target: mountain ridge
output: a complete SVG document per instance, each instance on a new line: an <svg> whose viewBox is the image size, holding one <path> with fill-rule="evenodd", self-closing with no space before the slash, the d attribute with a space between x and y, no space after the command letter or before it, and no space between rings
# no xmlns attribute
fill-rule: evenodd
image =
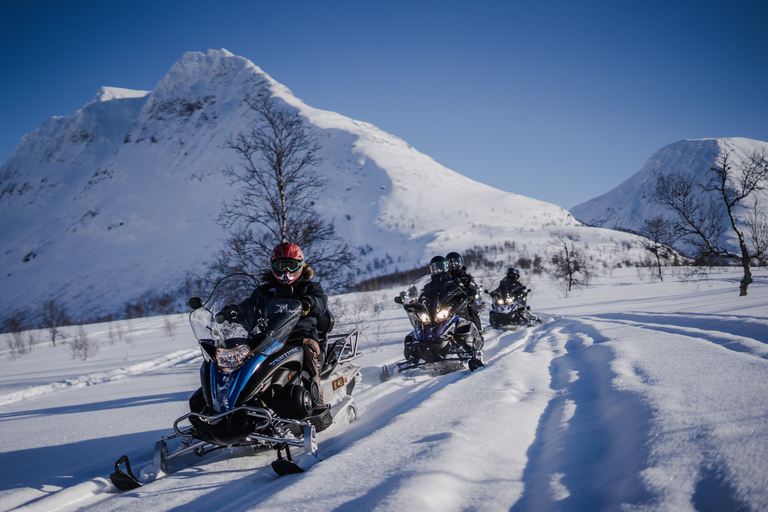
<svg viewBox="0 0 768 512"><path fill-rule="evenodd" d="M605 193L570 209L574 217L588 225L637 232L641 232L646 220L659 216L672 220L676 219L674 214L653 200L656 183L659 176L675 173L693 177L696 183L704 186L709 178L709 172L724 151L730 152L732 164L737 163L756 150L761 150L768 154L768 142L740 137L718 138L688 139L670 144L660 149L649 158L640 170L615 188ZM737 223L744 228L749 213L742 208L736 208ZM730 244L736 244L736 236L731 234L730 221L723 224ZM768 203L768 191L756 191L755 196L760 198L762 204ZM691 249L679 243L674 246L683 251Z"/></svg>
<svg viewBox="0 0 768 512"><path fill-rule="evenodd" d="M297 110L317 137L324 164L317 169L328 182L325 195L315 208L335 218L338 232L360 250L361 279L421 266L434 254L515 240L520 251L545 254L551 229L585 229L569 212L558 206L489 187L442 166L401 139L366 123L308 106L247 59L223 50L185 53L148 94L113 88L97 92L109 100L88 103L71 116L51 118L25 137L0 171L0 231L4 233L0 250L0 276L11 295L0 299L0 307L37 309L43 300L62 300L81 315L95 317L121 310L122 306L149 293L178 289L187 279L201 274L226 235L216 221L222 203L234 193L219 170L238 163L235 153L227 148L227 140L259 119L246 100L266 94L286 108ZM610 259L621 259L620 240L637 240L599 230L587 230L595 245L604 245Z"/></svg>

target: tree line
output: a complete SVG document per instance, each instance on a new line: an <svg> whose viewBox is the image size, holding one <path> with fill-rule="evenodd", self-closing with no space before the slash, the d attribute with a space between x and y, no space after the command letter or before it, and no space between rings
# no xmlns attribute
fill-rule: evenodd
<svg viewBox="0 0 768 512"><path fill-rule="evenodd" d="M257 114L257 120L251 127L228 140L228 147L237 154L238 164L220 170L236 190L234 198L222 207L218 220L227 233L223 247L209 264L208 274L196 282L199 290L221 277L235 273L245 273L260 279L268 264L266 260L272 248L282 241L294 242L302 248L329 291L368 290L406 283L426 270L422 267L359 281L355 249L337 234L333 221L315 208L328 186L316 169L323 163L318 141L296 110L284 108L269 96L263 94L245 100ZM689 276L704 276L711 267L733 262L744 268L739 290L744 296L753 280L751 266L768 264L768 215L756 196L768 184L768 162L765 151L754 151L745 158L736 159L732 151L725 149L717 157L703 183L693 175L675 172L657 176L653 200L667 209L672 216L656 216L646 221L639 233L648 240L646 248L653 257L658 278L663 280L663 267L678 256L671 246L680 241L693 248ZM579 243L577 234L561 231L552 233L549 245L555 252L548 262L551 275L563 284L566 295L576 287L586 285L595 272ZM176 297L170 293L147 298L126 306L124 314L127 318L172 312ZM39 326L48 330L53 345L60 339L60 327L71 323L64 306L49 300L42 307ZM32 325L23 312L17 312L0 324L1 331L16 333ZM484 251L476 248L466 252L465 259L469 265L481 266L489 264ZM516 266L542 273L545 262L538 255L531 259L520 258ZM749 212L746 226L740 226L736 220L739 209ZM729 234L735 236L738 247L731 247L727 240Z"/></svg>

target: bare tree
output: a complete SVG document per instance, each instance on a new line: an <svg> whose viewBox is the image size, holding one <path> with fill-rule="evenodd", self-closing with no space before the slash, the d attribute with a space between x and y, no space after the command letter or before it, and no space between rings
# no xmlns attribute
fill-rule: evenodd
<svg viewBox="0 0 768 512"><path fill-rule="evenodd" d="M10 333L10 337L6 340L6 344L9 350L9 355L13 360L31 351L33 344L33 339L30 334L26 343L24 340L24 334L28 327L25 313L22 311L18 311L4 320L2 324L2 329L0 332L5 332Z"/></svg>
<svg viewBox="0 0 768 512"><path fill-rule="evenodd" d="M167 314L164 318L164 331L167 337L175 339L176 330L176 326L174 322Z"/></svg>
<svg viewBox="0 0 768 512"><path fill-rule="evenodd" d="M761 252L760 245L749 244L742 230L737 223L735 214L745 200L757 191L764 189L768 178L768 162L764 151L756 151L734 165L731 161L732 151L724 150L717 158L714 165L710 170L709 181L704 184L696 184L694 178L676 173L659 177L656 184L655 199L676 213L675 230L682 240L694 247L695 266L703 269L725 260L734 260L742 266L744 274L740 284L740 296L746 296L748 287L752 282L751 259L760 257ZM729 226L738 241L738 250L732 250L725 239L724 232ZM698 189L706 194L697 194ZM760 228L755 224L758 233Z"/></svg>
<svg viewBox="0 0 768 512"><path fill-rule="evenodd" d="M60 304L53 300L49 300L43 304L41 327L48 329L51 341L55 348L56 342L64 337L64 333L59 328L65 325L69 325L70 321L63 305Z"/></svg>
<svg viewBox="0 0 768 512"><path fill-rule="evenodd" d="M226 167L223 172L238 190L233 200L222 208L219 220L231 233L224 249L219 254L212 268L220 274L243 272L258 276L263 265L263 259L280 241L290 241L301 246L319 275L330 282L332 287L345 285L351 278L352 248L336 234L334 224L315 210L315 203L325 191L326 183L314 169L323 162L318 154L319 146L313 134L305 128L302 118L296 111L280 108L273 99L265 96L247 100L250 106L260 114L261 122L248 131L239 133L228 145L239 155L240 165Z"/></svg>
<svg viewBox="0 0 768 512"><path fill-rule="evenodd" d="M8 348L8 352L12 360L22 356L32 350L33 340L31 335L26 343L24 340L24 334L29 327L27 320L27 315L20 309L4 320L0 326L0 332L10 333L10 337L5 341Z"/></svg>
<svg viewBox="0 0 768 512"><path fill-rule="evenodd" d="M652 253L655 257L657 269L657 274L660 280L663 281L662 264L662 259L668 259L672 253L669 247L674 240L673 229L672 223L661 216L657 216L646 220L640 230L640 234L651 242L646 246L646 250Z"/></svg>
<svg viewBox="0 0 768 512"><path fill-rule="evenodd" d="M365 295L361 302L356 303L355 309L361 311L366 318L368 319L364 322L369 324L369 328L365 330L358 328L366 340L371 351L378 351L388 329L390 323L385 319L386 305L387 303L386 298L382 297L378 301L371 295Z"/></svg>
<svg viewBox="0 0 768 512"><path fill-rule="evenodd" d="M753 207L750 211L750 216L746 224L749 229L749 235L753 250L752 255L758 262L758 264L763 266L768 265L768 212L759 206L757 197L754 197Z"/></svg>
<svg viewBox="0 0 768 512"><path fill-rule="evenodd" d="M553 266L552 274L554 278L562 284L566 297L576 287L587 285L592 276L592 272L591 268L577 244L579 240L578 234L574 233L556 231L552 233L550 244L558 250L551 259Z"/></svg>

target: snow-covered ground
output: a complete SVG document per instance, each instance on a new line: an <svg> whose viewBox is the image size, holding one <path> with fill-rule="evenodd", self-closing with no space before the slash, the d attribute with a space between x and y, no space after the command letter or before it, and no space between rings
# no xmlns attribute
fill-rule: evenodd
<svg viewBox="0 0 768 512"><path fill-rule="evenodd" d="M380 368L401 358L402 338L411 329L403 311L392 300L394 290L338 297L346 308L345 319L363 320L366 337L361 342L363 379L354 393L361 414L356 424L336 425L318 435L320 463L298 454L306 473L278 478L271 469L272 451L223 453L130 492L118 493L107 479L118 456L129 454L136 474L151 461L154 442L169 431L175 418L187 412L186 398L198 387L199 352L183 315L85 326L88 339L99 344L98 353L87 361L72 358L64 343L54 349L41 330L33 351L16 359L0 353L0 510L47 510L249 510L415 510L596 511L768 510L768 271L758 270L748 297L738 297L738 271L715 275L707 282L687 285L670 276L662 283L640 278L635 270L622 269L565 299L547 280L534 280L531 306L545 321L535 328L510 332L487 331L486 368L436 377L419 374L379 383ZM366 306L379 300L385 307L378 320ZM78 336L79 327L71 327L69 337Z"/></svg>

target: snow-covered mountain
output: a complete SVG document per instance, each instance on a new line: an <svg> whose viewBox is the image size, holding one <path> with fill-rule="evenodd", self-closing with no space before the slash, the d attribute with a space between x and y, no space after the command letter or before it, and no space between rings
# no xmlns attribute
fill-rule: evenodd
<svg viewBox="0 0 768 512"><path fill-rule="evenodd" d="M688 176L693 175L697 183L706 184L711 174L709 170L714 167L719 156L725 151L729 151L731 162L736 163L745 158L756 150L761 150L768 154L768 143L746 138L721 138L711 139L684 140L665 146L648 159L640 171L609 192L572 208L571 213L579 220L589 225L617 229L623 229L639 232L646 220L660 215L674 220L673 214L652 200L658 176L674 173ZM743 225L750 214L746 209L736 209L737 220ZM768 191L760 191L755 193L762 204L768 204ZM724 232L731 233L729 226Z"/></svg>
<svg viewBox="0 0 768 512"><path fill-rule="evenodd" d="M221 49L186 53L151 92L103 87L93 100L72 116L52 118L27 135L0 170L0 274L4 294L0 298L0 311L26 310L33 313L44 300L62 301L76 318L116 314L143 295L181 289L189 276L202 274L205 264L220 247L225 234L215 220L223 203L233 192L220 170L228 164L237 165L237 155L227 147L227 140L252 125L258 118L245 99L266 93L288 108L297 109L318 137L324 164L318 170L328 182L328 192L316 208L336 218L337 230L361 250L362 278L424 265L433 254L514 241L518 251L546 254L551 229L581 229L604 260L628 245L627 235L584 227L560 206L491 188L445 168L404 141L369 124L308 106L251 62Z"/></svg>

